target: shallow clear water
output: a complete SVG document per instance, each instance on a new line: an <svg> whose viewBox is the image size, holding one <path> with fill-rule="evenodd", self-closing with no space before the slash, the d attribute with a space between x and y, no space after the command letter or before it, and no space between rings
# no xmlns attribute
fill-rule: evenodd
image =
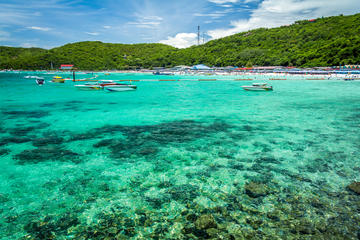
<svg viewBox="0 0 360 240"><path fill-rule="evenodd" d="M76 90L73 82L58 84L48 82L53 75L34 73L0 73L0 159L0 239L128 239L175 239L218 238L226 239L323 238L328 237L356 239L360 236L360 197L346 188L349 183L360 180L360 127L360 81L310 81L296 77L287 81L269 81L274 88L274 92L248 92L241 89L251 81L229 81L242 77L236 76L216 77L225 81L188 81L215 77L210 76L158 76L135 74L121 74L99 75L101 79L155 80L135 82L138 87L136 91L115 93ZM38 87L33 79L24 79L25 75L45 76L47 82L44 86ZM266 76L251 76L257 80L267 80ZM182 81L154 81L158 79L174 79Z"/></svg>

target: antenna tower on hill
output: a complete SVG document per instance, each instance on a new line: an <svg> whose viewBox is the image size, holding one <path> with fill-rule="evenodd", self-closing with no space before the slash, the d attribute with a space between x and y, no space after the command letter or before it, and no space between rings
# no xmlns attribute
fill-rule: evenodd
<svg viewBox="0 0 360 240"><path fill-rule="evenodd" d="M198 31L197 35L198 39L198 45L200 45L200 26L198 26Z"/></svg>

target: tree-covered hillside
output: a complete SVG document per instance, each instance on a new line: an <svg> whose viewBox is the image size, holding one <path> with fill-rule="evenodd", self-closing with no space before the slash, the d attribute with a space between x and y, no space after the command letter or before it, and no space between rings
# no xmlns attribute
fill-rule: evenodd
<svg viewBox="0 0 360 240"><path fill-rule="evenodd" d="M112 69L124 69L133 68L137 66L146 67L159 66L164 64L164 60L171 52L176 50L176 48L162 44L113 44L96 41L94 42L81 42L69 44L48 50L40 50L32 55L24 55L25 49L21 49L24 51L13 55L9 54L5 61L0 60L0 68L29 69L50 69L52 62L53 68L59 68L61 64L73 64L79 69L97 70ZM2 50L0 48L0 55L2 54Z"/></svg>
<svg viewBox="0 0 360 240"><path fill-rule="evenodd" d="M299 21L289 26L269 29L262 28L238 34L212 41L200 46L196 46L186 49L177 53L173 60L179 63L191 64L200 62L218 66L234 65L239 66L245 66L260 65L264 66L271 65L294 66L336 66L346 64L353 64L360 63L360 14L349 16L340 16L317 19L313 22L307 20Z"/></svg>
<svg viewBox="0 0 360 240"><path fill-rule="evenodd" d="M41 67L44 63L41 59L41 55L42 56L47 53L47 50L39 48L26 48L8 47L4 47L0 46L0 68L2 69L13 68L23 68L23 65L27 62L31 62L34 69Z"/></svg>
<svg viewBox="0 0 360 240"><path fill-rule="evenodd" d="M212 66L225 66L232 65L236 66L271 65L296 66L329 66L360 63L360 14L355 15L320 18L313 22L307 20L299 21L291 25L269 29L261 28L237 34L217 40L210 41L205 44L184 49L178 49L162 44L116 44L97 42L79 42L48 50L33 48L28 49L22 48L0 47L0 69L49 69L52 63L55 69L62 64L74 64L78 69L95 70L118 69L127 69L137 67L149 68L154 67L167 67L179 65L190 65L202 63Z"/></svg>

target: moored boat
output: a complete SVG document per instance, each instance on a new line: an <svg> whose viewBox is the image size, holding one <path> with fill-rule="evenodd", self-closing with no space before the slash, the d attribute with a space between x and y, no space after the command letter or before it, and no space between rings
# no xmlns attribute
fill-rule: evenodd
<svg viewBox="0 0 360 240"><path fill-rule="evenodd" d="M267 83L253 83L252 86L242 86L243 89L247 91L272 91L273 89L273 87L272 86L268 86Z"/></svg>
<svg viewBox="0 0 360 240"><path fill-rule="evenodd" d="M84 83L86 84L77 85L73 85L79 90L102 90L103 88L103 87L97 84L91 83Z"/></svg>
<svg viewBox="0 0 360 240"><path fill-rule="evenodd" d="M39 86L42 86L45 82L44 78L40 77L37 77L35 81Z"/></svg>
<svg viewBox="0 0 360 240"><path fill-rule="evenodd" d="M152 75L174 75L174 73L167 72L163 72L157 71L152 73L154 74Z"/></svg>
<svg viewBox="0 0 360 240"><path fill-rule="evenodd" d="M23 77L27 79L33 78L34 79L38 78L38 76L32 76L28 75L28 76Z"/></svg>
<svg viewBox="0 0 360 240"><path fill-rule="evenodd" d="M52 78L52 82L57 83L64 83L65 81L65 79L59 76L55 76Z"/></svg>
<svg viewBox="0 0 360 240"><path fill-rule="evenodd" d="M104 87L104 89L110 92L117 92L128 91L132 91L137 89L137 86L135 85L127 84L124 84L120 85L109 85Z"/></svg>
<svg viewBox="0 0 360 240"><path fill-rule="evenodd" d="M112 80L100 80L96 83L99 85L103 87L105 86L112 85L116 85L121 83L118 83Z"/></svg>

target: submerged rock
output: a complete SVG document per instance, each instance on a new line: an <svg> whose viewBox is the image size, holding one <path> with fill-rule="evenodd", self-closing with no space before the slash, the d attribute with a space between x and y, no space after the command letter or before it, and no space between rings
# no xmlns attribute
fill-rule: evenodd
<svg viewBox="0 0 360 240"><path fill-rule="evenodd" d="M258 182L251 181L251 182L245 184L244 190L245 188L245 193L249 196L253 198L261 197L262 196L267 196L265 195L269 194L269 190L268 186L262 183L258 183Z"/></svg>
<svg viewBox="0 0 360 240"><path fill-rule="evenodd" d="M171 198L177 201L184 201L182 202L193 201L198 195L199 197L199 187L195 185L185 184L183 185L177 185L173 186L167 190L167 194L168 192L171 196Z"/></svg>
<svg viewBox="0 0 360 240"><path fill-rule="evenodd" d="M358 194L360 194L360 182L354 182L352 183L347 186L348 188L349 189L354 192Z"/></svg>
<svg viewBox="0 0 360 240"><path fill-rule="evenodd" d="M11 151L9 149L0 149L0 156L6 155Z"/></svg>
<svg viewBox="0 0 360 240"><path fill-rule="evenodd" d="M217 224L213 216L214 215L208 214L204 214L197 218L196 222L195 220L195 225L197 229L203 230L211 228L217 228Z"/></svg>
<svg viewBox="0 0 360 240"><path fill-rule="evenodd" d="M9 197L4 194L1 194L0 192L0 203L4 203L10 200Z"/></svg>
<svg viewBox="0 0 360 240"><path fill-rule="evenodd" d="M93 147L98 148L102 147L106 147L116 144L116 140L114 139L104 139L94 144Z"/></svg>

